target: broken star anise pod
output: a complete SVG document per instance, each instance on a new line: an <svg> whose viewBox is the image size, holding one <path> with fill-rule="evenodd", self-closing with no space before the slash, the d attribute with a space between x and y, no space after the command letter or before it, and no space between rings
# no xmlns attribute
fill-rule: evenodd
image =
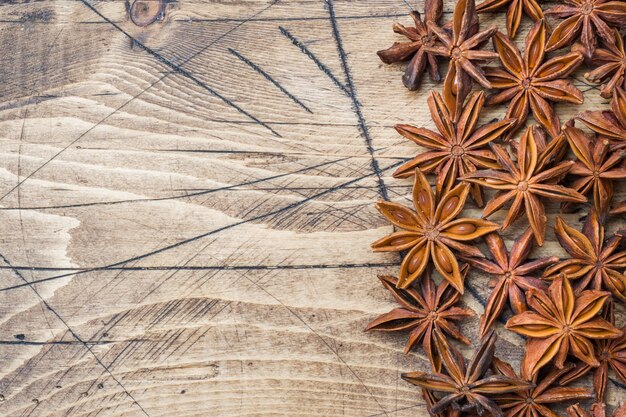
<svg viewBox="0 0 626 417"><path fill-rule="evenodd" d="M568 281L575 282L574 288L577 294L590 287L595 290L604 289L611 292L618 299L626 302L626 276L617 270L626 269L626 251L617 251L623 239L621 235L617 234L605 241L604 229L595 210L591 209L583 226L582 233L566 224L561 217L557 217L555 228L555 234L560 244L572 258L563 261L546 269L544 275L545 279L552 279L561 274L565 274Z"/></svg>
<svg viewBox="0 0 626 417"><path fill-rule="evenodd" d="M431 150L418 155L399 167L394 173L394 177L404 178L413 175L416 166L424 173L437 172L436 183L437 196L450 190L457 182L457 178L466 173L475 171L477 167L484 168L498 168L496 157L487 145L499 137L515 122L511 118L497 121L475 128L484 104L484 92L475 92L471 94L463 109L459 119L455 122L449 109L439 93L433 91L428 100L428 104L432 118L440 133L423 128L400 124L395 126L396 130L403 136L421 146ZM473 199L480 208L484 205L482 190L478 184L472 184L470 192Z"/></svg>
<svg viewBox="0 0 626 417"><path fill-rule="evenodd" d="M621 148L626 147L626 91L619 87L615 89L611 103L611 110L597 111L586 111L578 115L576 118L586 125L591 130L616 142L613 148Z"/></svg>
<svg viewBox="0 0 626 417"><path fill-rule="evenodd" d="M402 378L411 383L434 393L443 393L429 411L435 414L448 410L473 411L480 416L487 415L495 417L504 417L503 412L493 399L494 395L526 390L533 385L523 381L518 378L501 375L489 375L488 372L490 368L495 350L496 334L492 332L484 338L467 367L461 354L454 348L448 345L438 333L436 339L446 373L429 374L421 372L414 372L402 374Z"/></svg>
<svg viewBox="0 0 626 417"><path fill-rule="evenodd" d="M581 363L563 378L562 383L565 384L580 378L593 370L594 372L593 382L596 394L596 401L601 403L605 401L605 396L608 379L609 368L614 371L621 382L626 383L626 334L623 333L619 338L606 340L600 339L595 341L595 352L600 364L598 367L594 368L585 363ZM615 326L614 305L614 301L609 301L605 306L602 315L604 319ZM623 326L621 332L626 332L626 326Z"/></svg>
<svg viewBox="0 0 626 417"><path fill-rule="evenodd" d="M454 322L475 315L474 310L455 306L461 298L461 294L452 287L445 279L437 286L428 273L420 281L420 292L413 288L401 289L397 288L398 279L390 276L378 276L382 283L402 307L396 308L377 318L366 326L366 331L372 330L379 331L398 331L411 330L404 351L406 355L416 343L422 342L423 349L428 356L434 371L439 372L441 368L441 362L435 342L434 332L438 331L443 335L448 335L465 344L469 345L470 341L465 337ZM461 267L462 276L467 274L468 266Z"/></svg>
<svg viewBox="0 0 626 417"><path fill-rule="evenodd" d="M600 48L596 49L592 58L591 62L598 66L594 70L589 72L584 75L589 81L596 83L600 83L608 79L608 82L601 85L600 92L602 97L607 98L611 97L615 89L619 87L626 88L626 51L624 45L624 41L618 30L614 28L615 44L605 44L605 48Z"/></svg>
<svg viewBox="0 0 626 417"><path fill-rule="evenodd" d="M525 391L509 393L496 397L496 402L506 414L507 417L553 417L557 416L547 405L568 401L579 400L585 400L593 397L593 392L587 389L574 387L554 386L555 383L566 373L574 368L574 364L567 364L562 369L554 368L541 377L538 373L531 380L536 386ZM497 358L494 358L493 365L497 373L512 378L518 377L513 369L508 363L504 362Z"/></svg>
<svg viewBox="0 0 626 417"><path fill-rule="evenodd" d="M472 79L485 88L492 88L481 68L473 62L484 62L497 58L498 54L494 52L477 49L497 31L497 27L493 26L483 32L475 33L477 29L476 23L477 17L474 0L458 0L454 11L451 33L431 22L428 22L428 27L439 39L440 44L432 46L424 46L426 52L439 56L446 57L450 62L444 84L443 92L445 100L454 120L460 115L462 106L472 87Z"/></svg>
<svg viewBox="0 0 626 417"><path fill-rule="evenodd" d="M531 274L556 262L560 259L556 256L541 258L528 262L527 259L533 247L533 238L532 229L528 228L513 244L510 255L500 234L494 233L488 234L484 238L493 257L493 261L488 259L480 258L461 258L472 266L494 276L495 285L487 301L484 313L481 317L479 333L482 338L492 327L500 315L508 303L515 314L520 314L528 309L524 293L531 288L547 289L545 282Z"/></svg>
<svg viewBox="0 0 626 417"><path fill-rule="evenodd" d="M580 52L573 52L544 61L547 32L545 21L543 19L536 23L526 37L524 56L509 38L499 32L493 37L494 48L498 53L504 67L484 67L485 74L494 88L502 91L488 96L487 105L496 105L510 101L506 117L518 119L515 128L509 131L507 140L524 124L531 110L534 118L554 139L560 132L560 121L553 107L553 102L566 102L580 105L583 101L583 94L567 78L584 60Z"/></svg>
<svg viewBox="0 0 626 417"><path fill-rule="evenodd" d="M610 152L610 143L608 139L600 138L595 138L595 135L589 135L581 130L574 127L565 127L564 133L577 160L570 170L568 174L578 178L571 184L571 188L584 195L593 195L593 201L595 209L602 219L606 217L613 195L613 181L626 178L626 169L623 165L624 151ZM568 206L569 202L563 205Z"/></svg>
<svg viewBox="0 0 626 417"><path fill-rule="evenodd" d="M586 57L591 59L596 48L598 37L609 44L614 42L613 32L609 24L621 26L626 25L626 2L617 0L613 1L601 0L563 0L564 5L557 5L545 11L545 15L563 19L554 29L548 41L547 50L552 51L570 44L579 37Z"/></svg>
<svg viewBox="0 0 626 417"><path fill-rule="evenodd" d="M542 9L537 0L486 0L476 6L477 13L489 12L496 11L509 4L506 15L506 21L507 33L510 38L515 38L520 24L523 12L525 12L532 20L537 21L543 18L544 16Z"/></svg>
<svg viewBox="0 0 626 417"><path fill-rule="evenodd" d="M483 256L479 249L464 242L473 240L500 228L497 224L480 219L463 218L455 220L464 207L469 191L469 184L460 184L449 191L436 198L427 179L420 170L416 168L412 196L415 211L396 203L379 200L376 207L391 223L403 230L389 235L372 243L373 250L379 252L397 252L409 250L401 263L398 283L398 288L406 288L424 272L430 260L432 260L438 272L461 294L464 290L464 281L457 260L451 249L454 249L468 256Z"/></svg>
<svg viewBox="0 0 626 417"><path fill-rule="evenodd" d="M384 63L389 64L406 61L409 61L402 79L404 86L410 90L415 90L419 87L423 74L428 66L430 76L433 81L440 81L441 77L439 73L437 57L430 53L425 51L425 46L434 46L437 40L436 36L427 27L428 22L437 23L442 14L443 4L442 0L426 0L424 10L425 18L423 22L420 14L416 11L411 11L410 15L414 22L414 27L406 27L398 23L393 24L393 31L406 37L410 41L404 43L396 42L390 48L376 52L379 57Z"/></svg>
<svg viewBox="0 0 626 417"><path fill-rule="evenodd" d="M528 337L521 367L522 375L532 377L544 366L552 361L557 368L562 368L569 353L591 366L599 366L591 340L607 338L612 339L621 336L621 331L605 320L597 315L610 295L609 292L593 290L582 291L579 295L575 295L568 279L561 275L552 282L547 292L531 289L525 294L530 310L512 317L506 324L506 328L514 332Z"/></svg>
<svg viewBox="0 0 626 417"><path fill-rule="evenodd" d="M529 127L522 136L517 147L517 162L513 162L507 151L499 145L492 143L492 148L500 164L505 170L480 170L466 175L461 179L473 183L477 183L485 187L500 190L486 205L483 211L483 218L488 217L501 208L508 202L512 200L512 204L502 226L503 231L525 211L526 216L531 227L536 241L539 245L543 245L547 224L547 220L544 205L540 198L542 197L557 201L586 202L586 197L574 190L557 184L567 173L574 162L570 161L561 162L549 169L550 163L555 157L559 150L558 146L549 146L557 142L555 138L543 151L539 153L534 131Z"/></svg>

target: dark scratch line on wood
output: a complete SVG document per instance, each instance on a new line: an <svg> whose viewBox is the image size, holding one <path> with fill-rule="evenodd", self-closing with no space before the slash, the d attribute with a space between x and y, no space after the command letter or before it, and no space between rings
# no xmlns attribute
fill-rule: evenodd
<svg viewBox="0 0 626 417"><path fill-rule="evenodd" d="M341 89L347 96L350 96L350 92L346 86L338 80L329 68L324 64L299 40L286 29L280 25L279 27L280 32L296 46L300 49L300 51L313 61L323 73L327 75L335 85Z"/></svg>
<svg viewBox="0 0 626 417"><path fill-rule="evenodd" d="M261 75L270 82L277 88L285 95L289 98L295 103L306 111L312 114L313 112L303 103L300 100L287 90L271 76L267 72L262 69L256 64L232 48L228 48L229 52L235 56L240 60L249 66L255 71Z"/></svg>
<svg viewBox="0 0 626 417"><path fill-rule="evenodd" d="M346 54L343 45L335 15L333 1L331 0L326 0L328 7L330 20L334 37L336 42L338 52L345 75L350 96L353 102L353 108L357 117L362 135L365 140L367 149L371 159L371 167L377 177L379 185L379 190L381 197L385 200L389 199L388 193L386 189L379 164L374 155L374 150L371 137L361 109L361 105L357 99L356 92Z"/></svg>
<svg viewBox="0 0 626 417"><path fill-rule="evenodd" d="M72 336L86 348L96 361L110 376L120 387L133 402L146 416L150 417L146 410L140 405L134 397L125 387L121 382L121 381L114 376L111 371L100 359L94 352L89 344L82 340L78 334L74 331L60 314L41 296L32 283L27 280L18 270L13 270L13 273L19 277L36 295L44 306L55 315L68 330ZM6 265L11 266L11 264L7 258L2 254L0 254L0 258Z"/></svg>

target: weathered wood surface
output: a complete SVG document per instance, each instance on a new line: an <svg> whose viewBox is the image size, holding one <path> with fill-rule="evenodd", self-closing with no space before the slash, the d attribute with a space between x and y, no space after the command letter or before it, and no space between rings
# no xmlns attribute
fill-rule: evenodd
<svg viewBox="0 0 626 417"><path fill-rule="evenodd" d="M401 67L382 65L373 53L398 39L389 28L394 21L406 22L409 7L422 8L422 1L383 0L371 1L235 1L181 0L167 4L161 19L144 27L161 1L145 2L131 21L123 0L16 0L0 3L0 34L3 56L0 81L0 416L184 416L303 415L392 416L426 415L417 390L400 380L400 372L428 368L423 352L403 356L404 337L362 333L365 323L394 305L375 277L398 269L399 256L370 253L369 243L391 230L372 207L385 194L395 201L407 201L410 182L390 178L394 167L417 150L391 128L401 121L432 127L425 104L428 90L441 87L426 81L420 93L405 92L400 81ZM586 92L586 105L558 107L565 120L584 108L608 105L595 88L586 84L579 71L575 83ZM473 271L464 302L480 314L486 294L486 277ZM521 338L501 329L498 354L515 363L521 358ZM550 233L540 253L564 254ZM623 388L611 384L609 394L612 405L624 400ZM504 27L503 14L484 16L483 21ZM466 323L465 332L475 338L477 319ZM502 108L485 113L485 120L503 115ZM505 235L511 240L524 226L520 223ZM481 212L470 205L466 214L477 217ZM550 204L550 225L559 207ZM454 1L447 1L445 18L449 18ZM615 200L626 199L623 186ZM577 223L581 212L566 217Z"/></svg>

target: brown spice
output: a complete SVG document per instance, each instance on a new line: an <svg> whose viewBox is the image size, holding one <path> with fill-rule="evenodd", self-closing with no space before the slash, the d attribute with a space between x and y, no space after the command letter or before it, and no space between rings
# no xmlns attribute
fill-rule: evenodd
<svg viewBox="0 0 626 417"><path fill-rule="evenodd" d="M611 43L605 44L605 47L596 49L590 62L598 66L592 71L585 74L585 78L592 82L597 83L607 80L607 82L601 85L600 93L602 97L607 98L611 97L616 88L626 88L626 51L624 45L624 41L618 29L614 29L614 44Z"/></svg>
<svg viewBox="0 0 626 417"><path fill-rule="evenodd" d="M477 13L489 12L496 11L503 8L508 4L509 6L506 15L506 21L507 33L510 38L515 38L524 12L533 20L536 21L543 19L544 15L541 7L536 0L486 0L476 6Z"/></svg>

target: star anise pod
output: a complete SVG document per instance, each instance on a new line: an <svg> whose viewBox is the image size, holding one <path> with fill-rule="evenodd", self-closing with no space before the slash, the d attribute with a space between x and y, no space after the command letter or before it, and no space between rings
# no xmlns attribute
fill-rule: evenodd
<svg viewBox="0 0 626 417"><path fill-rule="evenodd" d="M438 372L441 368L441 363L434 339L434 332L438 331L443 335L448 335L465 344L469 345L470 341L465 337L454 322L474 315L473 310L454 306L461 298L461 294L452 287L445 279L437 286L428 273L420 281L420 292L413 288L401 289L397 288L398 281L395 277L387 276L378 276L382 283L401 306L379 317L367 325L365 330L388 331L396 331L411 330L404 351L406 355L415 345L421 341L424 350L428 356L434 371ZM466 275L469 266L465 265L461 268L462 277Z"/></svg>
<svg viewBox="0 0 626 417"><path fill-rule="evenodd" d="M525 354L521 365L522 375L532 377L544 366L553 361L557 368L562 369L569 353L591 366L600 366L590 339L615 338L621 336L621 331L597 315L610 295L609 292L590 290L583 291L577 296L574 292L568 279L560 276L552 282L547 292L531 289L526 294L527 303L531 309L508 320L505 328L528 337Z"/></svg>
<svg viewBox="0 0 626 417"><path fill-rule="evenodd" d="M609 368L613 370L618 378L626 384L626 333L626 325L621 329L623 333L619 338L606 340L607 339L599 339L595 341L595 353L600 365L594 368L585 363L581 363L563 378L562 383L568 383L578 379L593 370L594 374L593 381L596 394L596 401L600 403L605 401L605 396L608 379ZM602 317L608 322L615 326L614 301L609 301L605 306L602 313Z"/></svg>
<svg viewBox="0 0 626 417"><path fill-rule="evenodd" d="M584 195L592 194L595 209L601 218L605 218L613 196L613 181L626 178L626 170L622 163L624 156L624 151L610 152L610 144L609 140L589 135L581 130L574 127L566 127L564 133L577 160L568 173L578 178L571 184L571 188ZM570 205L565 202L565 206Z"/></svg>
<svg viewBox="0 0 626 417"><path fill-rule="evenodd" d="M557 262L559 258L555 256L537 259L526 263L526 261L533 247L533 238L532 229L528 228L513 244L510 255L500 234L494 233L489 234L484 237L494 261L482 258L461 258L472 266L494 276L495 285L487 301L484 313L480 319L480 336L482 337L492 328L494 323L500 316L505 307L508 303L515 314L520 314L528 309L524 293L532 288L547 289L545 282L531 275L535 272Z"/></svg>
<svg viewBox="0 0 626 417"><path fill-rule="evenodd" d="M541 7L536 0L486 0L476 6L477 13L489 12L496 11L508 4L506 19L507 33L510 38L515 38L520 24L523 11L533 20L536 21L545 18Z"/></svg>
<svg viewBox="0 0 626 417"><path fill-rule="evenodd" d="M485 74L494 88L502 91L488 97L487 105L495 105L510 101L506 117L517 119L518 123L509 132L507 140L524 124L531 109L535 121L545 128L552 138L560 133L560 121L553 107L553 102L566 102L580 105L583 101L583 94L567 78L584 60L582 54L574 52L552 58L544 62L547 31L544 19L536 23L526 37L524 56L509 38L499 32L493 37L494 48L498 53L503 67L484 67Z"/></svg>
<svg viewBox="0 0 626 417"><path fill-rule="evenodd" d="M626 251L617 251L623 239L622 235L616 234L605 242L604 229L595 210L591 209L583 226L582 233L567 225L561 217L557 217L555 228L555 234L560 244L572 258L563 261L547 269L544 274L545 278L552 279L561 274L566 274L567 280L576 280L575 291L579 293L589 287L595 290L604 289L611 292L618 299L626 302L626 276L618 271L626 268Z"/></svg>
<svg viewBox="0 0 626 417"><path fill-rule="evenodd" d="M619 87L615 89L611 103L611 110L597 111L586 111L578 115L577 119L584 123L587 127L600 135L605 136L615 141L613 148L621 148L626 147L626 91Z"/></svg>
<svg viewBox="0 0 626 417"><path fill-rule="evenodd" d="M605 44L605 48L600 48L596 49L592 58L591 62L598 65L594 70L585 74L585 78L594 83L600 83L608 79L608 82L601 85L600 91L603 98L610 98L617 87L626 88L626 51L624 45L624 41L618 30L614 29L615 44Z"/></svg>
<svg viewBox="0 0 626 417"><path fill-rule="evenodd" d="M580 38L586 58L591 58L597 46L597 36L609 44L614 42L613 32L609 24L621 26L626 25L626 3L622 1L592 0L562 0L567 5L559 5L546 10L545 14L553 17L565 19L555 27L548 41L547 50L552 51L563 47L572 43L575 39Z"/></svg>
<svg viewBox="0 0 626 417"><path fill-rule="evenodd" d="M396 130L403 136L419 145L431 150L418 155L414 158L401 166L395 171L394 177L401 178L412 176L416 167L425 173L437 172L436 183L437 196L450 190L456 183L458 177L466 173L475 171L477 167L484 168L499 168L495 156L487 145L502 135L515 121L511 119L506 119L488 124L475 128L485 101L483 92L475 92L471 94L456 123L449 109L439 93L433 91L428 100L428 104L432 118L440 133L423 128L400 124L395 126ZM483 194L479 185L472 184L470 191L472 197L478 206L483 207Z"/></svg>
<svg viewBox="0 0 626 417"><path fill-rule="evenodd" d="M437 37L442 44L424 47L426 51L438 56L446 57L450 62L443 90L448 109L453 109L452 116L455 121L458 117L463 104L472 87L472 79L485 88L492 88L481 68L473 62L484 62L497 58L497 53L477 49L497 31L497 27L493 26L483 32L475 33L477 27L476 22L477 16L474 0L459 0L456 5L453 17L451 33L433 23L428 21L428 27Z"/></svg>
<svg viewBox="0 0 626 417"><path fill-rule="evenodd" d="M497 394L528 390L533 385L523 381L518 378L501 375L488 375L495 350L496 334L492 331L481 343L481 344L466 368L462 355L457 350L447 344L437 332L436 339L446 373L427 374L422 372L414 372L402 374L402 378L411 383L432 392L445 394L431 407L431 412L435 414L449 410L474 411L479 415L489 415L495 417L505 417L502 411L491 397Z"/></svg>
<svg viewBox="0 0 626 417"><path fill-rule="evenodd" d="M552 168L548 168L558 151L558 147L549 146L540 153L532 130L529 126L521 138L517 150L517 163L513 162L507 151L499 145L492 144L492 148L500 164L505 170L480 170L466 175L461 179L473 183L477 183L485 187L500 190L486 205L483 211L483 218L488 217L512 200L512 204L502 226L502 230L506 229L524 210L538 245L543 245L547 224L545 209L540 197L558 201L585 202L586 197L574 190L557 184L567 173L574 162L570 161L561 162Z"/></svg>
<svg viewBox="0 0 626 417"><path fill-rule="evenodd" d="M398 288L406 288L424 272L430 260L432 260L438 272L458 291L464 293L464 281L456 258L451 248L468 256L483 256L479 249L464 242L473 240L500 228L497 224L480 219L462 218L455 220L464 207L469 191L469 184L460 184L436 199L432 189L423 173L416 168L413 189L413 202L415 211L397 203L382 201L377 202L377 208L392 224L404 230L389 235L373 243L373 250L379 252L396 252L409 250L401 264L398 284Z"/></svg>
<svg viewBox="0 0 626 417"><path fill-rule="evenodd" d="M420 14L416 11L411 11L410 14L414 22L414 27L406 27L398 23L393 24L393 32L404 35L409 41L404 43L395 42L389 49L377 51L378 56L384 63L389 64L406 61L409 61L402 79L404 86L410 90L415 90L419 87L423 74L428 66L430 76L433 81L440 81L441 77L439 71L437 58L432 54L425 51L424 46L434 46L437 40L436 36L427 27L428 22L438 22L442 14L443 4L442 0L425 0L424 12L425 18L423 22Z"/></svg>
<svg viewBox="0 0 626 417"><path fill-rule="evenodd" d="M536 386L525 391L505 394L496 398L496 402L506 414L507 417L555 417L556 415L547 405L557 403L575 400L585 400L593 397L593 391L586 389L573 387L553 386L565 373L574 368L574 364L570 364L565 365L562 369L554 368L540 378L538 373L531 380ZM512 378L518 377L513 369L509 364L494 357L493 366L497 373Z"/></svg>

